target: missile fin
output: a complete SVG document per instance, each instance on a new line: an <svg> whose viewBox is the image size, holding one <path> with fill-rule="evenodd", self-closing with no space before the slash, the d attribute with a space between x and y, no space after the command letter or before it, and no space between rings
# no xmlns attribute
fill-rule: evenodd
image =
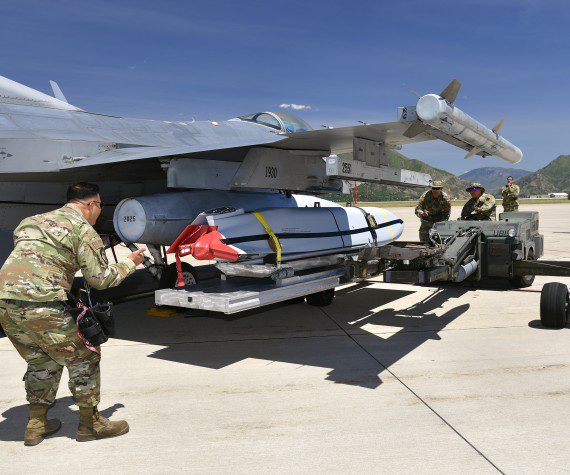
<svg viewBox="0 0 570 475"><path fill-rule="evenodd" d="M450 105L454 103L457 97L459 91L461 87L461 82L454 78L445 88L440 94L440 97L444 98Z"/></svg>
<svg viewBox="0 0 570 475"><path fill-rule="evenodd" d="M418 121L414 121L403 134L405 137L409 138L413 138L422 133L428 130L428 126Z"/></svg>
<svg viewBox="0 0 570 475"><path fill-rule="evenodd" d="M497 134L499 134L500 129L503 127L505 120L506 119L501 119L492 129L493 132Z"/></svg>
<svg viewBox="0 0 570 475"><path fill-rule="evenodd" d="M471 157L480 151L476 148L478 147L473 147L467 154L464 158L467 159Z"/></svg>

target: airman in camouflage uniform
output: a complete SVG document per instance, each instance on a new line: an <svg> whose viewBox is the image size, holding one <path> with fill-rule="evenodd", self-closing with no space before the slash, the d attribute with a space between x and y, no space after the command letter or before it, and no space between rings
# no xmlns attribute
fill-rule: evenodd
<svg viewBox="0 0 570 475"><path fill-rule="evenodd" d="M14 249L0 270L0 324L19 353L29 365L24 377L30 416L24 439L27 445L37 445L45 436L57 431L61 425L58 420L46 420L47 408L54 403L63 368L67 366L69 373L69 387L80 410L80 425L78 431L78 441L106 437L112 427L113 436L128 430L128 424L123 420L120 425L100 417L96 409L100 396L99 354L88 349L78 337L76 324L63 303L67 298L66 292L70 290L76 272L80 269L87 283L99 290L117 285L133 272L142 259L139 253L132 253L127 260L109 265L102 240L93 227L101 211L101 204L96 185L82 183L72 186L68 192L69 202L60 209L24 219L14 232Z"/></svg>
<svg viewBox="0 0 570 475"><path fill-rule="evenodd" d="M429 231L436 222L445 221L449 220L451 209L451 204L447 196L442 190L443 185L441 181L434 181L431 190L426 191L420 198L415 209L415 214L421 219L421 223L419 231L419 238L421 242L429 242Z"/></svg>
<svg viewBox="0 0 570 475"><path fill-rule="evenodd" d="M496 204L493 195L485 193L485 189L480 183L471 183L469 187L465 189L471 194L471 199L467 201L462 210L460 220L496 220Z"/></svg>
<svg viewBox="0 0 570 475"><path fill-rule="evenodd" d="M505 212L514 212L518 211L519 204L518 200L520 193L520 187L514 183L514 179L511 175L507 179L507 185L501 189L502 201L503 207Z"/></svg>

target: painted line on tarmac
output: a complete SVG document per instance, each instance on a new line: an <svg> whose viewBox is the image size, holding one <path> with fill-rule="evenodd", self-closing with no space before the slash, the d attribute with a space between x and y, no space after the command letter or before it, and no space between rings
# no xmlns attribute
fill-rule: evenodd
<svg viewBox="0 0 570 475"><path fill-rule="evenodd" d="M474 450L486 461L501 474L505 475L505 473L462 434L449 422L408 385L377 358L342 327L336 319L327 313L325 309L321 307L321 311L333 322L359 347L391 375L414 396L427 408Z"/></svg>

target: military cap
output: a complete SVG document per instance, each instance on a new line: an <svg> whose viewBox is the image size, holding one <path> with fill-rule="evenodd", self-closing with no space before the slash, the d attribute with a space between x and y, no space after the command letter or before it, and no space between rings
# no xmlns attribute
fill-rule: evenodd
<svg viewBox="0 0 570 475"><path fill-rule="evenodd" d="M443 188L443 182L441 180L437 180L432 182L431 188L439 188L439 189Z"/></svg>
<svg viewBox="0 0 570 475"><path fill-rule="evenodd" d="M472 182L466 189L466 191L469 191L473 189L481 189L484 193L485 189L482 184L476 182Z"/></svg>

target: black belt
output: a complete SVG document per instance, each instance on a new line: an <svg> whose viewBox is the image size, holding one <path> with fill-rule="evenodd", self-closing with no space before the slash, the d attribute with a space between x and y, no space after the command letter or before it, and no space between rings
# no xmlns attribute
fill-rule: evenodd
<svg viewBox="0 0 570 475"><path fill-rule="evenodd" d="M64 301L48 301L44 302L32 301L28 301L16 299L1 299L4 301L12 305L15 305L19 307L33 306L34 307L43 307L56 308L64 305Z"/></svg>

